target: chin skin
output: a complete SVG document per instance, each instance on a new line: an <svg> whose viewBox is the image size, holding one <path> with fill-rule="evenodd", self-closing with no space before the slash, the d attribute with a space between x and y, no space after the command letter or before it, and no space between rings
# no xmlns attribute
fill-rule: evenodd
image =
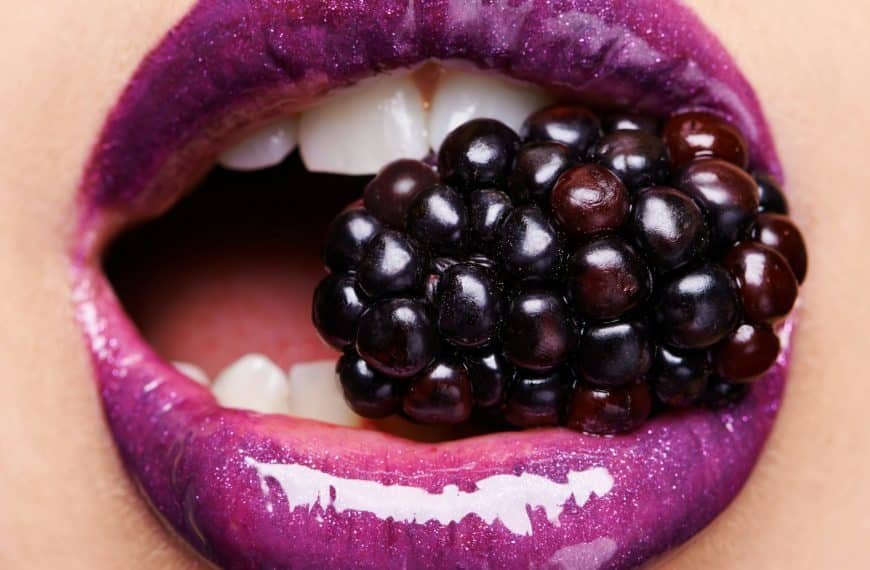
<svg viewBox="0 0 870 570"><path fill-rule="evenodd" d="M413 66L430 59L461 60L592 102L606 102L662 115L684 109L710 109L732 120L749 139L753 166L782 177L769 132L752 90L713 36L682 6L668 1L613 5L602 1L497 2L478 7L462 2L200 2L142 63L105 124L83 178L79 231L73 250L76 310L88 343L107 420L127 467L159 514L202 555L225 567L631 568L685 541L722 511L743 485L760 452L776 416L788 368L792 319L782 327L783 353L740 405L719 411L697 410L659 416L632 434L608 439L557 429L495 434L435 445L415 443L381 433L219 408L208 390L187 380L154 354L126 316L98 264L102 247L120 226L162 212L214 162L218 149L242 124L305 104L326 92L388 69Z"/></svg>

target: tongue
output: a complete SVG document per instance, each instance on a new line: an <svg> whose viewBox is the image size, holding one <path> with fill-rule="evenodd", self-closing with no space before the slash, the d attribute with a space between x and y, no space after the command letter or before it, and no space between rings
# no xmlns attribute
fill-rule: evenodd
<svg viewBox="0 0 870 570"><path fill-rule="evenodd" d="M164 359L195 362L212 377L240 356L253 352L265 354L285 370L296 363L335 358L336 354L321 341L311 323L311 294L324 271L319 255L326 226L339 210L360 195L366 179L307 173L295 155L279 167L266 171L242 174L215 170L196 191L165 215L121 237L112 248L106 263L107 271L124 306L145 337Z"/></svg>

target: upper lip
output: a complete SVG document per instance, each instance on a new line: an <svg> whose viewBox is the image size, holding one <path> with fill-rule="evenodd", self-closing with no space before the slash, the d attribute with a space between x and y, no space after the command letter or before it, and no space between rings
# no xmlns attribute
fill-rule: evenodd
<svg viewBox="0 0 870 570"><path fill-rule="evenodd" d="M154 354L125 315L98 265L102 246L119 225L163 210L213 162L220 143L243 122L288 106L301 105L326 91L380 72L430 59L467 59L479 66L556 89L660 113L703 107L727 116L748 136L755 166L780 175L772 140L752 90L714 37L680 4L658 1L611 3L605 0L528 3L371 0L367 2L223 2L202 0L143 62L105 124L83 177L78 238L74 245L75 301L92 353L109 424L128 468L165 519L206 557L230 567L524 567L533 566L624 567L634 565L687 539L720 512L742 486L772 426L787 372L788 350L738 407L716 412L701 410L656 418L630 437L596 438L557 429L495 434L432 446L380 434L219 408L208 391L186 380Z"/></svg>

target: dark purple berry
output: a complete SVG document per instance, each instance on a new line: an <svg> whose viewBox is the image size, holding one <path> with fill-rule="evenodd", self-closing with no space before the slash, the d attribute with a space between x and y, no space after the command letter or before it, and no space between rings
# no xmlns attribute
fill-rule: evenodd
<svg viewBox="0 0 870 570"><path fill-rule="evenodd" d="M641 304L649 295L651 288L651 276L647 265L634 248L618 237L603 237L579 247L570 259L567 268L567 285L574 308L582 316L602 320L616 318Z"/></svg>
<svg viewBox="0 0 870 570"><path fill-rule="evenodd" d="M463 124L450 133L443 142L438 154L438 167L443 180L447 183L466 193L476 189L488 188L505 189L507 179L519 145L519 139L516 133L501 122L491 119L474 119Z"/></svg>
<svg viewBox="0 0 870 570"><path fill-rule="evenodd" d="M709 232L703 212L693 200L684 194L674 189L665 187L654 187L642 191L638 194L632 210L631 225L635 239L653 265L660 271L669 271L682 266L699 257L707 247L709 240Z"/></svg>
<svg viewBox="0 0 870 570"><path fill-rule="evenodd" d="M529 206L515 209L510 212L498 229L495 251L495 258L508 276L514 279L534 278L543 279L552 279L560 268L563 254L560 240L557 232L545 214L535 207Z"/></svg>
<svg viewBox="0 0 870 570"><path fill-rule="evenodd" d="M521 147L517 155L515 165L510 177L508 186L511 197L518 203L534 202L543 205L547 203L551 191L559 176L569 168L574 160L574 153L570 148L562 144L554 142L533 142Z"/></svg>
<svg viewBox="0 0 870 570"><path fill-rule="evenodd" d="M457 424L468 420L473 409L471 384L465 367L459 362L452 359L442 359L437 361L423 373L413 378L403 401L402 409L406 415L417 422L435 424Z"/></svg>
<svg viewBox="0 0 870 570"><path fill-rule="evenodd" d="M457 250L463 241L463 236L467 223L467 214L465 205L461 195L456 191L449 187L441 185L436 185L419 192L409 205L406 226L409 234L420 243L432 250L446 252L453 252Z"/></svg>
<svg viewBox="0 0 870 570"><path fill-rule="evenodd" d="M572 237L579 238L599 233L616 230L624 224L628 216L630 208L629 194L621 180L605 167L594 164L586 164L568 170L559 178L550 196L550 207L562 230Z"/></svg>
<svg viewBox="0 0 870 570"><path fill-rule="evenodd" d="M406 213L411 202L419 192L438 183L437 173L429 166L417 160L401 159L384 166L380 171L366 186L363 199L366 209L382 222L393 228L400 229L405 228Z"/></svg>
<svg viewBox="0 0 870 570"><path fill-rule="evenodd" d="M601 135L601 125L597 116L590 111L578 105L570 104L558 104L540 110L529 116L525 121L521 129L521 136L525 142L538 142L551 141L561 143L572 149L576 157L584 157L587 150Z"/></svg>
<svg viewBox="0 0 870 570"><path fill-rule="evenodd" d="M504 320L504 331L502 337L504 355L516 366L534 371L543 372L553 370L566 361L573 346L575 337L573 327L568 316L567 308L561 298L550 292L542 290L523 293L517 296L511 303Z"/></svg>
<svg viewBox="0 0 870 570"><path fill-rule="evenodd" d="M483 190L473 191L469 197L469 221L470 247L479 251L489 251L495 242L497 234L497 229L511 209L511 200L505 193L495 190Z"/></svg>
<svg viewBox="0 0 870 570"><path fill-rule="evenodd" d="M670 165L665 145L657 136L641 131L632 131L622 130L605 135L590 150L590 159L614 172L632 192L662 182L667 178Z"/></svg>
<svg viewBox="0 0 870 570"><path fill-rule="evenodd" d="M625 112L608 114L604 120L605 132L609 133L622 130L637 131L641 131L656 135L659 131L659 120L655 117Z"/></svg>
<svg viewBox="0 0 870 570"><path fill-rule="evenodd" d="M328 268L335 272L342 272L355 268L362 258L365 246L381 231L382 225L373 215L363 209L357 208L344 211L331 222L327 231L326 244L324 251L324 261Z"/></svg>
<svg viewBox="0 0 870 570"><path fill-rule="evenodd" d="M424 262L416 246L406 234L391 230L386 230L377 235L367 244L357 269L358 273L359 283L365 293L372 297L378 297L415 292L422 286Z"/></svg>
<svg viewBox="0 0 870 570"><path fill-rule="evenodd" d="M492 408L498 406L503 400L506 388L515 370L502 355L500 351L492 350L486 352L469 354L465 356L465 364L471 381L475 405L481 408Z"/></svg>
<svg viewBox="0 0 870 570"><path fill-rule="evenodd" d="M606 387L620 386L642 380L652 365L654 350L647 325L638 321L631 321L591 325L586 326L581 335L577 352L577 368L583 380L596 385Z"/></svg>
<svg viewBox="0 0 870 570"><path fill-rule="evenodd" d="M363 313L359 320L356 341L356 351L373 368L381 373L394 378L408 378L417 374L427 367L440 349L440 343L436 328L423 304L414 300L399 298L379 302Z"/></svg>
<svg viewBox="0 0 870 570"><path fill-rule="evenodd" d="M799 284L805 279L807 271L807 253L806 246L801 233L797 227L787 216L773 213L761 213L750 231L749 237L753 240L773 249L782 255L788 262Z"/></svg>
<svg viewBox="0 0 870 570"><path fill-rule="evenodd" d="M759 196L759 211L787 215L789 211L788 202L778 182L770 175L760 173L753 175L758 186Z"/></svg>
<svg viewBox="0 0 870 570"><path fill-rule="evenodd" d="M711 230L711 244L718 252L739 240L755 219L758 207L758 190L755 181L744 171L731 163L717 159L701 159L689 164L679 177L678 188L697 201L707 213Z"/></svg>
<svg viewBox="0 0 870 570"><path fill-rule="evenodd" d="M780 347L779 339L769 324L742 324L715 347L714 354L715 371L722 378L729 380L751 380L767 371L775 363Z"/></svg>
<svg viewBox="0 0 870 570"><path fill-rule="evenodd" d="M381 418L394 414L401 408L402 393L395 381L374 371L366 362L355 353L347 352L338 360L337 369L345 400L353 411L361 416L369 418Z"/></svg>
<svg viewBox="0 0 870 570"><path fill-rule="evenodd" d="M773 249L759 243L747 241L737 245L730 250L723 260L724 267L729 270L736 280L745 318L752 323L775 322L786 316L791 310L796 300L798 292L797 281L786 259Z"/></svg>
<svg viewBox="0 0 870 570"><path fill-rule="evenodd" d="M559 425L570 389L571 379L565 370L561 369L542 375L518 370L509 385L504 408L504 414L507 421L515 426L527 428Z"/></svg>
<svg viewBox="0 0 870 570"><path fill-rule="evenodd" d="M658 350L652 375L655 392L659 400L665 404L674 407L687 407L697 404L701 399L705 392L712 368L707 351L675 351L667 347L661 346Z"/></svg>
<svg viewBox="0 0 870 570"><path fill-rule="evenodd" d="M567 426L576 430L599 435L609 435L629 432L641 426L650 414L652 407L652 398L649 387L645 382L641 382L621 387L611 388L603 388L580 384L575 389L568 410Z"/></svg>
<svg viewBox="0 0 870 570"><path fill-rule="evenodd" d="M663 284L654 309L658 330L666 343L676 348L689 349L704 348L712 345L721 340L737 326L739 317L739 303L732 279L725 269L715 264L706 263L684 271L670 278Z"/></svg>
<svg viewBox="0 0 870 570"><path fill-rule="evenodd" d="M688 112L673 116L667 122L663 130L663 138L668 148L673 164L679 168L698 158L715 158L724 160L745 169L748 164L749 156L746 140L737 128L715 115L701 112Z"/></svg>
<svg viewBox="0 0 870 570"><path fill-rule="evenodd" d="M503 308L501 285L496 281L490 271L474 264L466 263L459 263L446 270L440 278L436 303L438 328L444 338L454 345L469 348L481 347L493 341L499 329Z"/></svg>
<svg viewBox="0 0 870 570"><path fill-rule="evenodd" d="M750 384L746 383L733 383L716 377L712 377L709 382L702 399L704 404L712 408L722 408L737 403L743 399L748 393Z"/></svg>
<svg viewBox="0 0 870 570"><path fill-rule="evenodd" d="M355 336L358 319L368 306L354 274L331 274L322 280L315 291L312 312L313 321L322 338L330 345L341 350L353 343Z"/></svg>

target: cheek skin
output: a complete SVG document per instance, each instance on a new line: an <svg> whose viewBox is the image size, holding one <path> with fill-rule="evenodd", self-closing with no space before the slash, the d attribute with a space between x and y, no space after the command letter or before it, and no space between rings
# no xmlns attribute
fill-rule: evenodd
<svg viewBox="0 0 870 570"><path fill-rule="evenodd" d="M86 154L106 110L145 51L189 8L190 0L119 4L114 0L55 0L51 9L23 3L5 11L6 32L0 37L0 64L13 88L0 91L0 282L0 503L0 535L16 548L0 548L0 567L61 567L74 560L85 568L127 567L194 568L200 564L161 529L124 475L102 422L89 367L70 311L65 251L72 196ZM869 151L870 116L863 111L870 80L862 70L870 42L860 28L870 16L870 6L851 0L847 9L827 10L811 1L774 0L766 2L697 0L690 2L735 55L759 93L773 127L788 178L793 213L805 230L811 258L810 276L802 293L801 321L786 402L767 449L749 484L731 507L693 541L660 562L666 568L815 567L859 567L868 526L862 508L870 499L857 474L870 471L870 450L863 434L863 397L870 396L860 355L868 348L858 325L870 319L861 291L870 270L861 260L870 214L870 177L855 159Z"/></svg>

